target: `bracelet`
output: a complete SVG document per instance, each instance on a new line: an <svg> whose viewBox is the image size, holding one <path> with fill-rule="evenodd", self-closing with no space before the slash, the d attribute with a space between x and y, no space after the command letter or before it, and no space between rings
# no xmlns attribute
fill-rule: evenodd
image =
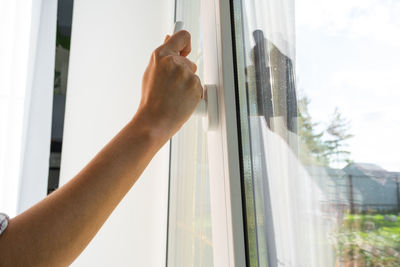
<svg viewBox="0 0 400 267"><path fill-rule="evenodd" d="M2 213L0 213L0 235L4 232L7 227L9 222L9 218L6 214Z"/></svg>

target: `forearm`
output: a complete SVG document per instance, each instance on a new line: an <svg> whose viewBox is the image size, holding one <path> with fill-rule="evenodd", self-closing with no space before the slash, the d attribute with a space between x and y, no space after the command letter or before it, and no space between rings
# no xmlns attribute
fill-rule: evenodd
<svg viewBox="0 0 400 267"><path fill-rule="evenodd" d="M64 266L69 264L81 253L100 228L116 206L134 184L154 155L166 140L149 128L137 116L80 172L80 173L68 183L53 193L35 206L10 221L9 227L0 239L0 250L5 257L0 257L0 265L3 266L7 260L10 266Z"/></svg>

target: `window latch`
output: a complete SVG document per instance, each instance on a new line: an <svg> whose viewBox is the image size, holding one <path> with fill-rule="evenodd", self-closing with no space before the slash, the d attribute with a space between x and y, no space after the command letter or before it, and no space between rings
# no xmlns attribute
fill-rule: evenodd
<svg viewBox="0 0 400 267"><path fill-rule="evenodd" d="M203 118L203 126L204 130L208 131L217 129L218 125L218 115L217 86L215 85L206 84L204 86L203 97L198 104L194 112L194 116L199 116Z"/></svg>

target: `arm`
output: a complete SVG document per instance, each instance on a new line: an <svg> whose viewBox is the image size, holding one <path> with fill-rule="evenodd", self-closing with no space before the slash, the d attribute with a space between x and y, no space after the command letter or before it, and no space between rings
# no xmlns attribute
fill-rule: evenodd
<svg viewBox="0 0 400 267"><path fill-rule="evenodd" d="M137 180L154 155L162 146L183 124L190 116L201 97L202 89L198 78L194 73L197 67L185 57L190 53L190 36L186 31L181 31L167 38L163 45L155 50L143 77L142 92L142 99L138 110L133 118L98 154L80 173L65 185L28 210L12 219L7 229L0 238L0 266L65 266L71 264L76 257L81 253L100 228L117 205Z"/></svg>

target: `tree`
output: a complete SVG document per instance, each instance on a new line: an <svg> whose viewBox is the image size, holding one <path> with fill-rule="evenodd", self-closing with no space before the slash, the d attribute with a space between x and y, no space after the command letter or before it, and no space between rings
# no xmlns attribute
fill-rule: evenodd
<svg viewBox="0 0 400 267"><path fill-rule="evenodd" d="M306 96L302 96L298 101L299 112L298 113L299 132L300 158L303 164L308 165L329 166L329 161L328 152L329 148L323 139L324 131L316 132L315 128L317 127L318 123L313 122L312 118L308 110L308 106L310 101Z"/></svg>
<svg viewBox="0 0 400 267"><path fill-rule="evenodd" d="M341 165L351 163L350 156L350 152L345 148L349 145L347 143L348 139L352 138L353 136L352 134L348 133L351 127L350 121L344 118L336 106L330 122L326 130L328 137L325 143L328 148L326 156L329 158L330 165L333 167L341 167Z"/></svg>

